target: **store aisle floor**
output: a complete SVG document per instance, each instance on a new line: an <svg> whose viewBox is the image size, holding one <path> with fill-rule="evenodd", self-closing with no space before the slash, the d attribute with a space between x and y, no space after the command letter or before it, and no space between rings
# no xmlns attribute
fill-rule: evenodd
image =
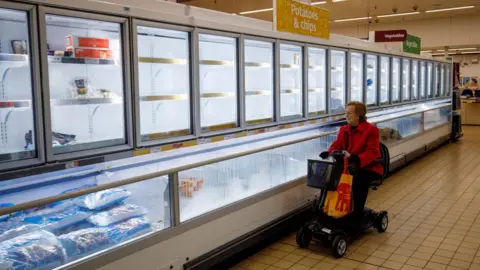
<svg viewBox="0 0 480 270"><path fill-rule="evenodd" d="M307 250L297 248L294 233L268 247L234 267L234 269L293 269L297 270L318 269L413 269L430 269L434 270L451 269L480 269L480 127L465 127L464 131L465 135L459 142L445 146L404 168L388 178L384 184L376 191L370 191L367 206L377 210L388 209L390 216L390 224L386 233L380 234L372 230L349 245L348 253L344 259L335 259L328 251L314 244Z"/></svg>

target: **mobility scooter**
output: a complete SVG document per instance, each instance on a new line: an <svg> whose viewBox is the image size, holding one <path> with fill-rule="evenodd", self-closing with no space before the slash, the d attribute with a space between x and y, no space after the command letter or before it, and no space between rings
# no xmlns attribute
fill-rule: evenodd
<svg viewBox="0 0 480 270"><path fill-rule="evenodd" d="M359 236L365 231L374 227L381 233L386 231L388 226L388 213L384 211L377 212L364 207L364 217L362 222L353 222L350 215L340 218L333 218L324 213L323 208L328 191L337 191L337 187L341 176L344 170L344 154L341 152L333 152L330 158L324 159L309 159L308 163L307 186L319 189L321 190L319 199L314 204L315 218L305 224L297 231L296 238L297 245L301 248L307 248L312 240L323 244L325 248L331 248L335 257L340 258L344 256L347 250L347 243ZM382 179L372 179L370 184L374 189L381 184ZM355 182L355 166L349 165L348 169L353 178ZM385 158L386 153L382 151L382 158L376 161L383 163L389 159ZM349 192L347 196L352 196Z"/></svg>

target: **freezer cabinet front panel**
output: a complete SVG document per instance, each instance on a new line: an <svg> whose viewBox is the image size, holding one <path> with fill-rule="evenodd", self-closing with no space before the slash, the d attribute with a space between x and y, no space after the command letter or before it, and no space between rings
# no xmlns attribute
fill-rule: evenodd
<svg viewBox="0 0 480 270"><path fill-rule="evenodd" d="M41 9L44 16L40 18L44 36L42 53L44 54L48 76L44 99L46 103L46 118L50 125L46 138L47 146L51 149L50 158L55 159L56 155L67 157L76 156L103 149L126 146L130 139L127 135L130 131L128 122L129 90L126 72L125 45L126 22L122 18L108 19L90 19L88 14L78 13L60 10Z"/></svg>
<svg viewBox="0 0 480 270"><path fill-rule="evenodd" d="M31 14L27 11L8 8L2 8L2 3L0 3L0 113L0 168L8 168L10 163L13 166L20 161L25 161L30 159L34 159L39 157L38 149L39 145L36 125L42 124L36 123L35 119L34 92L32 70L33 63L32 46L30 31L31 31L30 18Z"/></svg>

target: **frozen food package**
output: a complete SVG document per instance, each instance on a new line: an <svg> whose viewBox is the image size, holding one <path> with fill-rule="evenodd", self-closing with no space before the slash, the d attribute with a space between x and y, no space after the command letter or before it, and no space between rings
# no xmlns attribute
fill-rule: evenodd
<svg viewBox="0 0 480 270"><path fill-rule="evenodd" d="M76 206L71 207L67 208L62 211L53 213L43 216L26 217L24 220L25 223L34 224L40 225L43 230L47 230L52 232L58 230L62 229L66 227L82 221L88 218L90 214L86 212L80 208Z"/></svg>
<svg viewBox="0 0 480 270"><path fill-rule="evenodd" d="M123 222L119 223L106 227L109 237L113 242L117 244L122 242L136 237L151 231L151 224L149 220L145 217L139 218L133 218Z"/></svg>
<svg viewBox="0 0 480 270"><path fill-rule="evenodd" d="M41 227L39 225L29 224L21 224L20 222L19 226L12 227L11 229L4 231L0 233L0 242L2 242L22 235L35 231L40 230Z"/></svg>
<svg viewBox="0 0 480 270"><path fill-rule="evenodd" d="M58 236L66 234L83 229L85 229L94 227L95 226L86 220L79 222L62 228L62 229L57 230L53 233Z"/></svg>
<svg viewBox="0 0 480 270"><path fill-rule="evenodd" d="M68 261L72 261L84 256L86 256L104 249L114 244L112 240L108 236L106 228L89 228L87 229L83 229L59 236L58 238L60 242L65 250Z"/></svg>
<svg viewBox="0 0 480 270"><path fill-rule="evenodd" d="M33 218L37 217L42 217L50 214L59 212L63 211L68 208L74 206L73 202L69 200L64 200L66 201L61 201L49 204L42 207L38 207L30 209L26 211L25 212L25 217Z"/></svg>
<svg viewBox="0 0 480 270"><path fill-rule="evenodd" d="M128 204L126 205L121 205L110 209L106 211L94 214L88 218L88 221L95 225L100 226L108 226L112 224L136 217L144 216L146 213L145 209L139 206L132 204Z"/></svg>
<svg viewBox="0 0 480 270"><path fill-rule="evenodd" d="M60 266L64 263L65 259L64 251L60 244L48 243L50 244L43 244L31 243L31 244L14 249L7 252L2 256L0 254L0 269L17 270L25 270L29 269L42 270L49 270Z"/></svg>
<svg viewBox="0 0 480 270"><path fill-rule="evenodd" d="M120 203L127 199L131 194L130 192L125 189L119 188L110 189L101 191L84 196L75 201L78 206L91 210L101 210L106 208Z"/></svg>

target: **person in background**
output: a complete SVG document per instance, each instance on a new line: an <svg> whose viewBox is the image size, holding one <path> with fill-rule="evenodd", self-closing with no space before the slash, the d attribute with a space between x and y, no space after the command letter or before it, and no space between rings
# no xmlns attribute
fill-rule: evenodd
<svg viewBox="0 0 480 270"><path fill-rule="evenodd" d="M380 136L378 128L366 121L367 108L365 104L357 101L353 101L347 104L346 111L346 115L347 125L341 127L336 139L327 151L321 153L320 157L324 159L329 157L333 151L342 151L346 157L348 157L349 164L356 165L358 169L354 175L352 191L353 195L353 204L354 210L352 216L357 222L362 222L364 217L364 209L369 189L370 183L380 178L383 174L383 166L375 160L381 157L380 148Z"/></svg>

